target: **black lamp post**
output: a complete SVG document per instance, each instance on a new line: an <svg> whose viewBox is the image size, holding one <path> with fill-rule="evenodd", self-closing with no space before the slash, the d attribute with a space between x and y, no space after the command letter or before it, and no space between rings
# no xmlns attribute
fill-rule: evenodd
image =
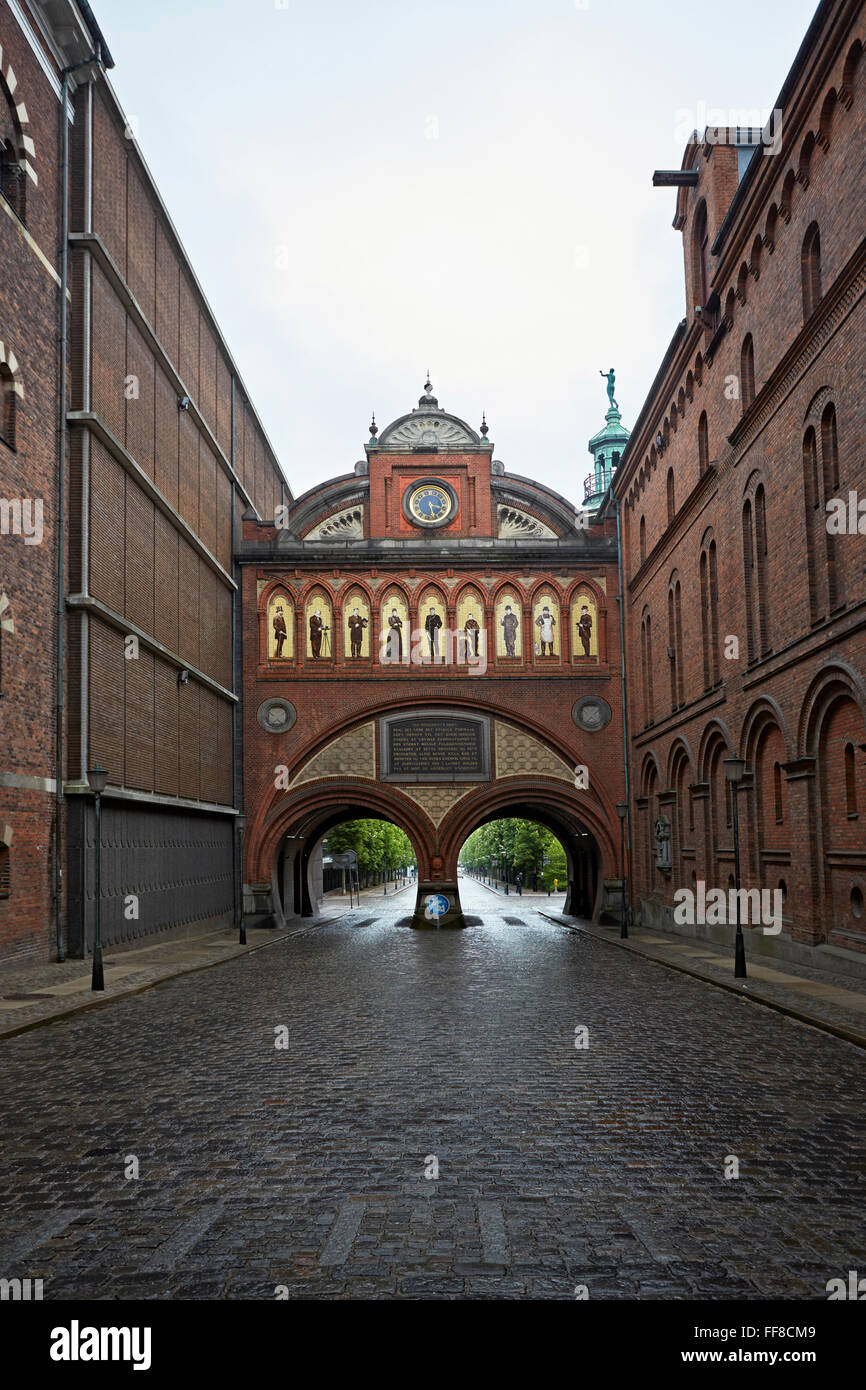
<svg viewBox="0 0 866 1390"><path fill-rule="evenodd" d="M628 935L626 895L625 848L625 822L628 811L628 804L623 802L617 804L616 808L621 827L621 926L620 935L621 939L626 939Z"/></svg>
<svg viewBox="0 0 866 1390"><path fill-rule="evenodd" d="M243 908L243 833L246 822L246 816L240 812L235 819L235 825L237 836L237 842L236 860L238 868L237 875L236 908L236 924L238 931L238 943L245 946L247 942Z"/></svg>
<svg viewBox="0 0 866 1390"><path fill-rule="evenodd" d="M735 978L747 978L744 942L740 917L740 866L738 810L738 788L745 770L745 761L740 758L732 757L723 760L726 779L730 783L732 796L732 816L734 851L734 865L736 901Z"/></svg>
<svg viewBox="0 0 866 1390"><path fill-rule="evenodd" d="M88 783L94 795L95 811L95 843L94 934L92 973L92 991L101 991L105 989L101 938L100 908L101 904L101 861L100 857L101 839L101 795L104 791L108 780L108 772L97 764L87 772Z"/></svg>
<svg viewBox="0 0 866 1390"><path fill-rule="evenodd" d="M383 859L383 895L387 895L387 884L388 862L388 858L386 854Z"/></svg>

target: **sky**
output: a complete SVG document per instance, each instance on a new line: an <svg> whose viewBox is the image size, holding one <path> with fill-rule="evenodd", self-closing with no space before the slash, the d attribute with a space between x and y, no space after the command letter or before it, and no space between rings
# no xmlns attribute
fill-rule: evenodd
<svg viewBox="0 0 866 1390"><path fill-rule="evenodd" d="M652 188L654 168L679 168L689 131L707 124L747 124L742 113L769 114L814 12L814 0L727 0L724 6L641 0L394 0L147 0L92 0L117 67L109 75L294 494L350 470L363 455L372 410L380 428L417 405L428 368L441 406L477 428L485 411L496 456L509 471L538 479L579 504L591 464L587 441L603 425L607 399L599 371L616 368L616 395L626 427L633 425L685 305L681 235L672 229L676 190Z"/></svg>

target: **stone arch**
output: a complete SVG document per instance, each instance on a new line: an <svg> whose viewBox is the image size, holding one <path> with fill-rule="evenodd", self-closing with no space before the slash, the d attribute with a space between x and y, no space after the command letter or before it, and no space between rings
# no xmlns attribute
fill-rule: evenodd
<svg viewBox="0 0 866 1390"><path fill-rule="evenodd" d="M825 96L821 108L816 144L825 151L829 150L832 136L832 127L838 100L835 87L831 87Z"/></svg>

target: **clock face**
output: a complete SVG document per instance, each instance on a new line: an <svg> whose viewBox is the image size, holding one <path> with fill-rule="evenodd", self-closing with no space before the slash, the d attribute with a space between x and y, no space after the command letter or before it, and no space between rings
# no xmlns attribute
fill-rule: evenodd
<svg viewBox="0 0 866 1390"><path fill-rule="evenodd" d="M407 510L412 519L423 525L436 526L444 524L453 514L456 509L453 493L443 485L435 482L429 482L415 485L408 493L406 499Z"/></svg>

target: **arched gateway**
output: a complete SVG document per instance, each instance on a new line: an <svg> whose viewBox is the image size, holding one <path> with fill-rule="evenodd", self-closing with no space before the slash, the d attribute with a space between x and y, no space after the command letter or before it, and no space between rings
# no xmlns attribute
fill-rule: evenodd
<svg viewBox="0 0 866 1390"><path fill-rule="evenodd" d="M566 849L569 871L567 910L592 917L603 906L605 878L619 878L619 826L615 804L623 799L616 537L612 525L578 513L565 499L541 484L507 472L493 456L485 422L479 432L440 408L428 380L417 407L378 433L374 421L364 459L350 472L311 490L271 524L245 517L239 555L244 613L244 893L247 912L270 912L278 919L316 914L311 874L323 838L334 825L357 816L381 816L404 829L419 859L416 923L425 925L424 900L434 891L450 900L442 925L462 925L456 862L464 840L481 823L504 816L530 817L552 829Z"/></svg>

